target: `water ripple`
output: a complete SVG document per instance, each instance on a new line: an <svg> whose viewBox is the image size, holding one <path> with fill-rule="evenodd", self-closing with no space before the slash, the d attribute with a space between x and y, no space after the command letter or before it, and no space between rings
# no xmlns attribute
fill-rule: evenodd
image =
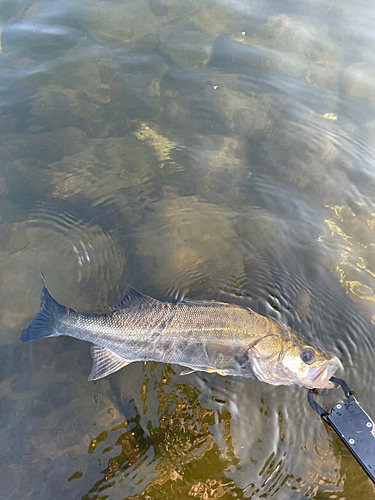
<svg viewBox="0 0 375 500"><path fill-rule="evenodd" d="M125 257L123 249L119 246L115 238L98 225L92 225L80 218L71 210L61 210L61 206L57 208L53 203L43 202L30 212L30 216L26 226L35 230L30 235L31 239L30 244L41 248L37 252L37 258L38 264L46 276L53 281L59 276L62 281L77 289L81 286L81 293L85 294L94 281L101 283L100 296L108 298L108 293L115 285L123 271L125 263ZM90 296L82 301L86 303L90 300L95 299L95 295L91 291Z"/></svg>

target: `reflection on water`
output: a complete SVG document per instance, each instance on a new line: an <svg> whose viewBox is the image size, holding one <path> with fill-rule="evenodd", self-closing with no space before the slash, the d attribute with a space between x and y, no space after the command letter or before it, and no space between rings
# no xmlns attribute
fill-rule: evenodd
<svg viewBox="0 0 375 500"><path fill-rule="evenodd" d="M144 292L164 300L186 297L234 302L276 317L337 354L345 365L345 378L369 413L374 414L375 229L374 167L375 109L373 34L375 12L372 2L301 0L287 3L210 0L93 0L65 1L5 0L0 3L0 297L2 305L0 313L0 481L3 498L151 499L168 498L227 499L231 498L324 499L375 499L374 487L331 430L321 422L306 404L306 390L298 387L273 387L253 381L195 373L181 378L179 367L136 363L96 383L87 383L91 361L87 345L66 337L23 345L18 336L37 310L41 285L37 267L43 271L52 294L61 302L76 309L101 312L120 299L125 281ZM328 406L339 400L339 393L323 398Z"/></svg>
<svg viewBox="0 0 375 500"><path fill-rule="evenodd" d="M231 396L230 380L211 388L210 403L204 399L209 396L190 383L173 383L174 370L168 365L154 374L157 363L153 363L145 375L140 394L143 408L141 412L136 405L133 409L135 415L106 431L102 431L89 442L88 454L97 453L101 476L82 499L105 498L101 493L121 484L121 494L135 498L175 498L175 495L192 496L203 499L229 497L251 498L261 493L265 497L278 493L286 485L299 492L308 492L317 479L331 490L335 477L329 478L328 470L321 478L315 471L307 478L301 478L284 472L287 451L280 452L276 443L286 438L282 427L283 413L279 410L276 424L279 436L270 429L276 449L265 457L261 446L266 440L258 430L262 425L260 420L270 420L270 406L266 402L267 397L260 397L260 406L257 410L258 419L253 420L246 433L252 437L236 446L232 427L238 425L243 405ZM149 420L147 404L150 379L153 383L153 396L158 402L157 423ZM241 471L239 455L244 448L243 444L247 444L245 453L251 452L249 465L257 466L256 473ZM327 464L332 465L335 459L331 452L319 450L316 455ZM67 480L82 477L82 472L77 471ZM108 413L115 417L116 410L109 407ZM236 484L245 480L245 484L240 489ZM116 382L110 384L116 393ZM229 480L232 474L237 481Z"/></svg>
<svg viewBox="0 0 375 500"><path fill-rule="evenodd" d="M101 473L104 477L95 484L84 498L96 498L95 494L114 485L113 479L122 484L122 494L152 498L161 496L164 491L173 490L175 494L179 492L200 496L199 492L209 486L215 490L215 498L219 498L225 494L227 487L235 488L233 481L229 481L224 476L219 479L220 473L214 479L205 479L205 484L201 484L195 477L194 484L185 481L195 471L204 467L207 460L211 466L222 467L221 459L225 453L227 465L238 462L232 458L233 453L230 441L230 413L225 410L216 417L227 442L227 449L219 451L214 444L210 428L215 425L215 415L213 410L203 409L199 401L199 392L188 384L174 384L170 389L171 377L174 373L170 367L165 367L162 371L160 381L155 381L154 389L159 405L157 426L153 426L151 421L147 421L147 429L143 429L140 423L140 415L135 407L136 416L112 428L109 437L105 431L90 443L89 454L98 445L100 440L104 440L102 454L110 453L114 448L120 452L109 459L107 467ZM143 414L147 414L147 386L150 378L146 378L142 387L141 396L143 404ZM108 446L108 440L113 444Z"/></svg>

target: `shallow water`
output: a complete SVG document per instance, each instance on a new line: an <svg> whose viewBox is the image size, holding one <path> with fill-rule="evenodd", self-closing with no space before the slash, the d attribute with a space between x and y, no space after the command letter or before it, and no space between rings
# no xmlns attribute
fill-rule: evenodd
<svg viewBox="0 0 375 500"><path fill-rule="evenodd" d="M203 373L180 377L181 367L138 362L96 383L86 381L92 365L88 344L64 337L22 345L18 337L38 309L41 286L37 266L44 272L49 290L61 303L79 310L102 312L121 298L125 281L145 293L164 300L186 297L234 302L278 318L338 355L345 366L345 378L370 415L375 416L373 359L375 355L375 134L374 7L370 1L306 0L285 3L211 0L107 0L43 1L11 0L0 2L1 49L0 58L0 300L0 481L3 499L190 499L268 498L287 499L375 499L375 488L331 430L308 407L304 387L273 387L260 382ZM321 401L330 406L342 396L335 390Z"/></svg>

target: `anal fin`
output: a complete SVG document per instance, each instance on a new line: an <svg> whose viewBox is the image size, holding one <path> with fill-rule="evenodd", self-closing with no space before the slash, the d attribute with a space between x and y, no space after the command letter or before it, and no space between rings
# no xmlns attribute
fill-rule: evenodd
<svg viewBox="0 0 375 500"><path fill-rule="evenodd" d="M90 349L91 354L93 359L93 363L92 370L88 378L89 381L93 380L97 380L117 371L132 362L127 360L126 360L109 350L98 346L93 344Z"/></svg>

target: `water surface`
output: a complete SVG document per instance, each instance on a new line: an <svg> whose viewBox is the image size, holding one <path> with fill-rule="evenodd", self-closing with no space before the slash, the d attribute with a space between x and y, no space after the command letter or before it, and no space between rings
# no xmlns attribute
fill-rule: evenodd
<svg viewBox="0 0 375 500"><path fill-rule="evenodd" d="M255 381L202 373L180 377L180 366L135 363L97 383L87 382L91 361L88 344L64 337L22 345L18 337L38 309L41 286L37 266L44 272L49 290L61 303L79 310L102 312L121 298L125 282L163 301L186 297L234 302L276 317L338 355L345 366L345 378L370 415L374 416L375 294L375 136L374 5L368 1L308 0L255 2L224 0L101 0L49 1L5 0L0 3L1 46L0 61L0 327L0 481L3 499L228 499L232 498L323 499L375 499L374 487L338 439L307 406L305 388L271 386ZM323 400L329 406L342 396L337 390Z"/></svg>

